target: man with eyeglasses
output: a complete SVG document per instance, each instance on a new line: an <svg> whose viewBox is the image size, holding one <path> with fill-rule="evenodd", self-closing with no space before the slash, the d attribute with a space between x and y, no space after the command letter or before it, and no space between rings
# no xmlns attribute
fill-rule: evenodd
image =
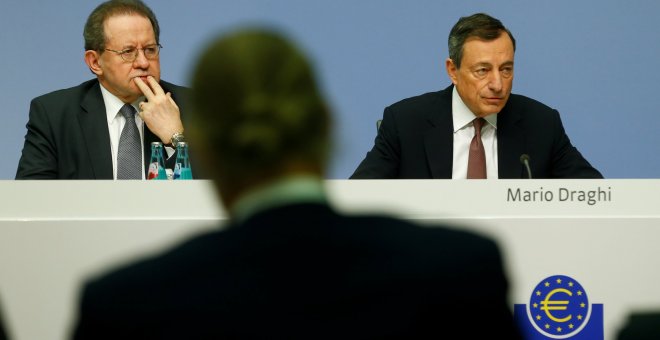
<svg viewBox="0 0 660 340"><path fill-rule="evenodd" d="M139 0L110 0L99 5L90 15L84 27L85 52L84 59L87 65L96 78L72 88L60 90L35 98L31 104L24 146L15 179L144 179L149 160L150 144L157 141L165 145L166 168L172 168L175 157L174 145L184 139L180 110L186 89L161 80L159 56L160 49L158 21L151 9Z"/></svg>

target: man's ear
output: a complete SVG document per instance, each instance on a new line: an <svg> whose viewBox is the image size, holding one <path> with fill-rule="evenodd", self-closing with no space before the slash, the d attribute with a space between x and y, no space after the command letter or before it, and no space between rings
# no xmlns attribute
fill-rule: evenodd
<svg viewBox="0 0 660 340"><path fill-rule="evenodd" d="M455 64L451 58L447 58L446 61L446 70L449 77L454 85L458 84L457 83L457 75L458 69Z"/></svg>
<svg viewBox="0 0 660 340"><path fill-rule="evenodd" d="M85 50L84 58L85 62L88 66L91 72L99 76L103 74L103 71L101 65L100 55L97 51L91 50L87 50L86 52Z"/></svg>

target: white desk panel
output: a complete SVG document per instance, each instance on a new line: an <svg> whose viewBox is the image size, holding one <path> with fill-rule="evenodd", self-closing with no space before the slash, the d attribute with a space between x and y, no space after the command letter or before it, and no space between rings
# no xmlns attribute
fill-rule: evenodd
<svg viewBox="0 0 660 340"><path fill-rule="evenodd" d="M361 181L329 180L326 185L332 201L339 209L348 213L375 211L398 216L425 224L443 223L489 235L497 239L502 247L512 286L511 303L527 303L533 287L545 277L558 274L572 276L588 290L590 302L604 304L605 339L612 339L630 311L660 309L660 246L660 180L530 180L466 181L435 180ZM158 182L122 181L0 181L0 297L6 323L14 340L49 339L67 339L74 319L80 285L89 276L138 257L160 251L194 234L222 226L226 217L208 181Z"/></svg>

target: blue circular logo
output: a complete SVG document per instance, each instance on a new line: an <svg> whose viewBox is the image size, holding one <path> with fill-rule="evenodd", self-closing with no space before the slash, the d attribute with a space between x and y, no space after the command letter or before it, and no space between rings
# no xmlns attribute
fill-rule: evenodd
<svg viewBox="0 0 660 340"><path fill-rule="evenodd" d="M548 337L556 339L564 339L575 335L581 331L587 324L591 313L591 309L586 292L582 286L574 279L570 277L562 275L555 275L542 280L534 289L531 295L530 302L527 308L528 316L532 324L539 332Z"/></svg>

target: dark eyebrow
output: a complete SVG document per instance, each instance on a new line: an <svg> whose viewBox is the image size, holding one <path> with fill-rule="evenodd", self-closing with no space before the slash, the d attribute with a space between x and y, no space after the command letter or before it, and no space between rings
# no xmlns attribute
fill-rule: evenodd
<svg viewBox="0 0 660 340"><path fill-rule="evenodd" d="M131 49L136 49L137 47L133 45L125 45L125 46L126 47L122 48L122 52L123 51ZM145 48L156 46L159 45L156 43L150 43L152 44L147 44L142 47Z"/></svg>
<svg viewBox="0 0 660 340"><path fill-rule="evenodd" d="M481 62L479 63L478 63L474 65L473 64L473 68L477 68L482 67L492 68L493 67L492 64L485 62Z"/></svg>

